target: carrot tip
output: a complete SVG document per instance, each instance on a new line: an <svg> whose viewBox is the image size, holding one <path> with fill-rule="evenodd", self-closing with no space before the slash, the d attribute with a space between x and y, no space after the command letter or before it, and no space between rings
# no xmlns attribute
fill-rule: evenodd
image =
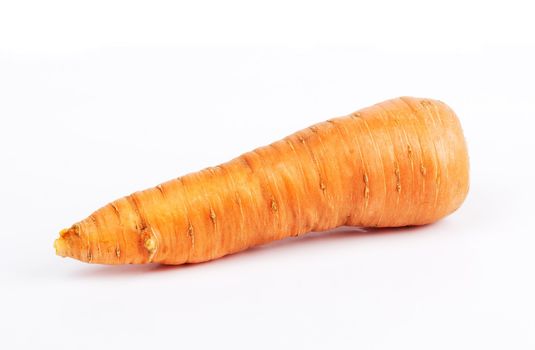
<svg viewBox="0 0 535 350"><path fill-rule="evenodd" d="M57 255L64 257L66 256L66 252L67 248L65 240L61 237L60 237L54 241L54 248L56 252L56 256ZM61 236L61 232L60 235Z"/></svg>
<svg viewBox="0 0 535 350"><path fill-rule="evenodd" d="M76 231L72 226L71 228L63 229L59 232L59 237L54 242L54 247L57 255L64 257L71 256L72 252L72 239L78 236Z"/></svg>

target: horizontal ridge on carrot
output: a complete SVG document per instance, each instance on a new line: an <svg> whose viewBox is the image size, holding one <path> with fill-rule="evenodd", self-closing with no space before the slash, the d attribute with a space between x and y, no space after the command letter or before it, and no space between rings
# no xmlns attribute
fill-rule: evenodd
<svg viewBox="0 0 535 350"><path fill-rule="evenodd" d="M136 264L147 263L178 264L208 261L261 244L314 231L322 231L342 226L377 227L396 227L431 223L455 211L465 199L469 185L469 166L466 144L460 124L454 112L444 103L436 100L406 97L383 102L343 117L328 120L297 132L267 146L261 147L223 164L186 175L119 199L99 209L85 219L62 231L54 244L57 255L75 258L85 262L105 264Z"/></svg>

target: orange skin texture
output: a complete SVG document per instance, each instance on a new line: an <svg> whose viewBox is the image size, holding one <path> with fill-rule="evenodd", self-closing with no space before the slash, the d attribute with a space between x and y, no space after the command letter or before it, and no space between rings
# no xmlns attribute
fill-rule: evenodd
<svg viewBox="0 0 535 350"><path fill-rule="evenodd" d="M297 132L279 141L244 154L226 163L195 172L119 199L99 209L85 219L62 231L54 244L58 255L101 264L138 264L147 263L178 264L204 262L269 242L314 231L328 230L340 226L377 227L396 227L431 223L455 211L465 199L469 186L469 164L466 144L460 124L454 112L444 102L428 99L402 97L383 102L343 117L331 119Z"/></svg>

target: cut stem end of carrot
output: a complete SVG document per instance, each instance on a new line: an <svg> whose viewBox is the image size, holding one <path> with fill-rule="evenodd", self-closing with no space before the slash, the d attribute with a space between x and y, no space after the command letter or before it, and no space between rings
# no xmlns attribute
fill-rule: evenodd
<svg viewBox="0 0 535 350"><path fill-rule="evenodd" d="M65 241L62 237L60 237L54 241L54 246L56 253L56 255L64 257L66 257L67 245Z"/></svg>
<svg viewBox="0 0 535 350"><path fill-rule="evenodd" d="M74 225L73 227L66 229L61 230L59 233L59 237L54 242L54 247L57 255L64 257L71 257L79 259L78 254L76 254L77 250L80 250L80 238L77 229Z"/></svg>

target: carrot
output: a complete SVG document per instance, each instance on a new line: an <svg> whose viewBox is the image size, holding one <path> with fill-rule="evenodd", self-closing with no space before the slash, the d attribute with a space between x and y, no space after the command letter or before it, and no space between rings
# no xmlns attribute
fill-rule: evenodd
<svg viewBox="0 0 535 350"><path fill-rule="evenodd" d="M105 264L147 263L178 264L208 261L261 244L314 231L328 230L342 225L365 227L393 227L431 223L451 213L459 207L467 195L469 185L467 149L459 121L453 111L446 104L435 100L404 97L386 101L343 117L335 118L300 131L270 145L256 149L226 163L195 172L119 199L97 210L87 218L60 232L60 237L55 242L56 253L61 256L76 258L85 262Z"/></svg>

